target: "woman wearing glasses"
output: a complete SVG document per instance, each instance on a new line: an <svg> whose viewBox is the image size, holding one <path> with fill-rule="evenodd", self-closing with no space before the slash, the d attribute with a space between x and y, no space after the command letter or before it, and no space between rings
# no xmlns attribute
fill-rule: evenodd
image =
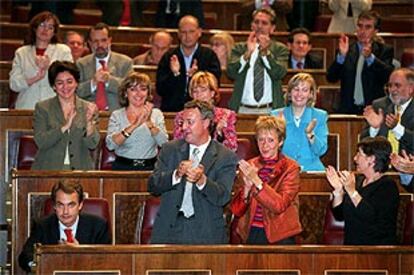
<svg viewBox="0 0 414 275"><path fill-rule="evenodd" d="M16 104L16 109L34 109L36 103L55 96L54 92L48 81L48 68L55 60L66 61L73 61L70 48L63 44L58 43L59 20L53 13L47 12L42 12L35 16L31 21L29 27L29 33L25 41L25 45L16 50L10 75L10 89L18 93Z"/></svg>

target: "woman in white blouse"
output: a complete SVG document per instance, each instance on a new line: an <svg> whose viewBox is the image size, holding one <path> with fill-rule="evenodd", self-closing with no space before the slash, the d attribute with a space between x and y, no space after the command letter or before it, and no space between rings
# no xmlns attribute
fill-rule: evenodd
<svg viewBox="0 0 414 275"><path fill-rule="evenodd" d="M109 150L115 150L116 158L112 166L112 170L153 170L159 146L168 141L168 137L165 126L164 117L161 111L153 106L150 100L152 100L150 79L148 75L141 73L131 72L123 81L119 89L119 97L120 105L124 107L114 111L111 115L108 126L108 131L106 139L106 145Z"/></svg>
<svg viewBox="0 0 414 275"><path fill-rule="evenodd" d="M73 61L70 48L63 44L58 43L59 20L53 13L47 12L42 12L35 16L31 21L29 27L29 34L25 41L25 45L16 50L10 75L10 89L18 93L16 104L16 109L34 109L37 102L56 96L48 81L48 68L55 60L64 61Z"/></svg>

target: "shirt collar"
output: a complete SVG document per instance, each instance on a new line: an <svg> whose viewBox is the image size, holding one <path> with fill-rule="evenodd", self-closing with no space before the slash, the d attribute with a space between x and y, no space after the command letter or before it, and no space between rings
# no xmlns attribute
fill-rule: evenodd
<svg viewBox="0 0 414 275"><path fill-rule="evenodd" d="M59 219L59 230L61 239L65 239L66 241L66 234L64 232L65 229L71 229L74 237L76 236L76 233L79 221L79 214L75 222L72 226L69 227L65 226Z"/></svg>
<svg viewBox="0 0 414 275"><path fill-rule="evenodd" d="M195 144L190 144L189 146L190 156L192 151L193 153L194 148L198 148L200 153L199 152L200 160L201 160L208 146L211 141L211 137L209 135L208 141L205 143L198 146L194 145Z"/></svg>

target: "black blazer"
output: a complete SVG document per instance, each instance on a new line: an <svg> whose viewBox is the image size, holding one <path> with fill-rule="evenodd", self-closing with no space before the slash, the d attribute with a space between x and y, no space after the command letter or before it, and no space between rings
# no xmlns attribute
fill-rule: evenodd
<svg viewBox="0 0 414 275"><path fill-rule="evenodd" d="M305 69L323 69L323 60L318 57L311 54L307 54L305 58L304 70ZM288 68L291 69L292 69L292 63L291 61L292 57L290 53L289 55L288 64Z"/></svg>
<svg viewBox="0 0 414 275"><path fill-rule="evenodd" d="M404 134L399 141L399 151L404 150L408 153L414 154L414 100L413 98L401 117L401 125L405 127L405 131ZM384 113L384 118L387 113L394 113L394 105L388 97L384 97L374 101L372 105L377 113L379 109L382 109ZM388 135L389 128L383 123L380 128L378 135L380 136L387 137ZM368 123L361 133L361 138L369 136L369 126Z"/></svg>
<svg viewBox="0 0 414 275"><path fill-rule="evenodd" d="M372 51L375 56L374 62L369 67L365 62L362 72L362 83L365 102L365 105L369 105L376 99L384 96L384 85L387 83L389 76L393 70L392 60L394 56L392 47L382 43L374 42L372 45ZM359 113L363 110L356 111L356 107L354 104L354 91L357 62L359 57L359 51L357 43L354 43L350 45L348 54L346 56L345 61L342 65L336 62L336 55L334 61L328 69L327 74L327 80L330 82L336 82L339 80L341 83L341 99L339 112L355 114Z"/></svg>
<svg viewBox="0 0 414 275"><path fill-rule="evenodd" d="M186 69L183 55L179 47L178 47L167 52L160 61L157 69L156 84L156 92L162 97L161 110L165 112L177 112L183 110L184 103L190 100L187 89L187 86L190 81L190 78L187 83ZM219 82L221 75L221 69L219 61L215 53L209 48L199 45L193 56L191 63L192 65L196 58L199 71L210 71L217 79ZM170 59L172 55L177 55L180 65L180 75L176 77L173 74L170 68Z"/></svg>
<svg viewBox="0 0 414 275"><path fill-rule="evenodd" d="M58 244L60 239L59 226L58 219L56 214L52 214L38 222L34 222L30 236L27 240L20 255L18 260L21 268L28 272L30 272L29 262L33 261L33 248L36 243L40 243L46 245ZM107 222L101 218L93 215L85 214L80 214L79 221L75 238L81 244L111 244L111 239Z"/></svg>

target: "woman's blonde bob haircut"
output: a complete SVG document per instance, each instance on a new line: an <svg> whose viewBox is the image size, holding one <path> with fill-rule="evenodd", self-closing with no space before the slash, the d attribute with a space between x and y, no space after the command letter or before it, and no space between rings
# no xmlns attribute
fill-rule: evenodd
<svg viewBox="0 0 414 275"><path fill-rule="evenodd" d="M135 72L132 72L128 74L126 78L124 78L118 90L119 102L122 107L126 107L129 105L129 101L127 95L128 89L137 85L138 85L142 84L147 86L148 90L147 101L152 101L152 95L151 82L150 78L147 74Z"/></svg>
<svg viewBox="0 0 414 275"><path fill-rule="evenodd" d="M261 130L267 130L269 131L274 130L276 133L279 139L279 141L284 141L286 136L286 125L285 121L282 117L274 116L259 116L257 120L256 119L255 130L256 137Z"/></svg>
<svg viewBox="0 0 414 275"><path fill-rule="evenodd" d="M196 73L195 73L191 79L189 86L189 95L193 98L192 92L194 87L201 85L207 85L207 86L210 90L214 91L213 102L210 102L215 105L220 101L220 95L218 87L218 83L216 78L212 73L205 71L200 71Z"/></svg>
<svg viewBox="0 0 414 275"><path fill-rule="evenodd" d="M306 82L310 84L311 96L308 101L307 104L308 107L312 107L316 103L317 95L317 88L316 83L314 79L310 74L306 73L297 73L290 79L288 83L287 92L285 95L285 102L287 106L291 105L292 101L291 98L291 94L292 90L298 86L301 82Z"/></svg>

